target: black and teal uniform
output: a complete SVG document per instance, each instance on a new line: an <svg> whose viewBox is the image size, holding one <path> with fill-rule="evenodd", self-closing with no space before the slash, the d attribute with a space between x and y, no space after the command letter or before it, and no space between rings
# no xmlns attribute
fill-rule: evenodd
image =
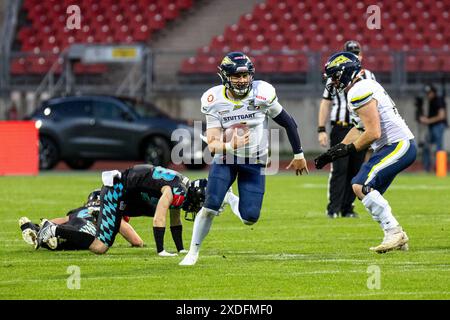
<svg viewBox="0 0 450 320"><path fill-rule="evenodd" d="M173 199L170 208L175 209L181 208L186 196L189 180L188 178L176 171L157 166L149 165L137 165L121 172L121 178L116 178L112 187L103 186L101 193L101 207L99 217L97 224L98 229L96 237L109 247L114 243L115 237L120 227L120 221L123 216L153 216L155 212L157 204L162 194L161 189L165 186L170 186L173 194Z"/></svg>

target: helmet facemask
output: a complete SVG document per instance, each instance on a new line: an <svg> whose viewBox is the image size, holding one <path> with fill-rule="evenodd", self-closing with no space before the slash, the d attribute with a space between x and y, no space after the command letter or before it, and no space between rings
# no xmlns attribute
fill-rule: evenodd
<svg viewBox="0 0 450 320"><path fill-rule="evenodd" d="M357 71L353 71L350 75L347 71L346 73L344 67L343 69L335 71L334 72L330 74L327 73L323 76L327 79L331 79L331 81L325 86L328 91L329 91L331 95L335 89L339 93L346 89L358 73Z"/></svg>
<svg viewBox="0 0 450 320"><path fill-rule="evenodd" d="M186 198L181 208L185 211L185 219L189 221L194 221L196 214L203 206L205 200L206 194L207 179L197 179L199 180L192 181L189 186L187 191Z"/></svg>
<svg viewBox="0 0 450 320"><path fill-rule="evenodd" d="M86 207L91 207L100 206L100 198L101 190L99 189L97 189L95 190L89 194L88 198L85 204Z"/></svg>
<svg viewBox="0 0 450 320"><path fill-rule="evenodd" d="M352 82L356 78L359 73L361 69L361 64L356 55L350 52L338 52L330 57L327 62L325 66L325 72L324 76L327 80L326 89L331 93L335 90L339 93L345 90Z"/></svg>
<svg viewBox="0 0 450 320"><path fill-rule="evenodd" d="M242 82L244 81L239 80L234 82L231 80L233 76L238 76L242 74L241 72L240 74L232 75L229 77L230 85L230 89L233 93L235 95L239 97L242 97L247 95L251 88L252 87L253 77L250 73L243 73L248 75L247 76L248 81Z"/></svg>
<svg viewBox="0 0 450 320"><path fill-rule="evenodd" d="M253 64L249 58L245 54L241 52L232 52L227 55L222 61L218 68L218 74L222 81L222 83L235 97L242 98L248 94L252 87L253 78L255 69ZM235 80L233 84L231 77L235 76L239 76L243 74L248 74L247 81L242 81L242 77L237 83Z"/></svg>

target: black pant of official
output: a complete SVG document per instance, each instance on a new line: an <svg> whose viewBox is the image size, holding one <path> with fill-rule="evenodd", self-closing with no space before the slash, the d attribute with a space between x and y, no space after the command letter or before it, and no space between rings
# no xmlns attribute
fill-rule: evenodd
<svg viewBox="0 0 450 320"><path fill-rule="evenodd" d="M364 150L336 160L332 164L330 175L328 190L329 194L329 202L327 208L328 214L337 213L341 212L343 215L353 211L353 203L356 197L352 189L351 182L352 178L356 175L364 161L366 151ZM333 124L330 135L330 146L333 146L341 142L350 130L352 127L345 127Z"/></svg>

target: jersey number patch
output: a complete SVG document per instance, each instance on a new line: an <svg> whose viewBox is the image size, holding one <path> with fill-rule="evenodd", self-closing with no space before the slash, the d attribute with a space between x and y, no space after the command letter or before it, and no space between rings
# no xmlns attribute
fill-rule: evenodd
<svg viewBox="0 0 450 320"><path fill-rule="evenodd" d="M161 167L155 167L152 176L152 178L156 180L161 179L167 181L171 181L175 178L176 174L176 172L172 170Z"/></svg>

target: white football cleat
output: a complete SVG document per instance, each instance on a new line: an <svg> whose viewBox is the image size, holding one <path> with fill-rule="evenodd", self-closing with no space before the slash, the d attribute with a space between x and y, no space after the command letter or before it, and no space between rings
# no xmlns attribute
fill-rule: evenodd
<svg viewBox="0 0 450 320"><path fill-rule="evenodd" d="M21 217L18 222L19 222L19 226L20 228L23 224L31 222L31 220L29 218L25 217Z"/></svg>
<svg viewBox="0 0 450 320"><path fill-rule="evenodd" d="M36 246L37 236L37 232L34 230L30 228L28 228L24 230L23 229L22 234L23 240L28 244L33 245L31 246Z"/></svg>
<svg viewBox="0 0 450 320"><path fill-rule="evenodd" d="M188 250L184 249L183 249L179 251L180 254L184 254L188 253Z"/></svg>
<svg viewBox="0 0 450 320"><path fill-rule="evenodd" d="M52 250L55 250L57 248L58 244L58 238L56 237L52 237L48 239L46 243L48 247Z"/></svg>
<svg viewBox="0 0 450 320"><path fill-rule="evenodd" d="M198 259L199 255L197 252L196 254L190 253L188 251L188 253L184 258L179 264L181 266L188 266L195 265Z"/></svg>
<svg viewBox="0 0 450 320"><path fill-rule="evenodd" d="M37 235L37 231L30 228L25 228L27 229L22 230L22 236L24 241L28 244L35 246L36 244ZM19 227L27 223L31 223L30 219L29 219L26 217L21 217L19 220Z"/></svg>
<svg viewBox="0 0 450 320"><path fill-rule="evenodd" d="M176 253L170 253L164 250L158 253L158 255L162 257L173 257L179 255Z"/></svg>
<svg viewBox="0 0 450 320"><path fill-rule="evenodd" d="M54 250L57 246L57 239L55 236L54 231L57 225L47 219L43 219L41 224L41 228L37 235L37 239L35 247L36 251L39 247L41 247L43 243L46 243L50 249Z"/></svg>
<svg viewBox="0 0 450 320"><path fill-rule="evenodd" d="M381 244L375 247L372 247L369 249L378 253L384 253L393 250L398 249L404 251L408 251L409 247L407 243L409 239L406 233L402 229L401 227L397 227L386 231L383 241Z"/></svg>

